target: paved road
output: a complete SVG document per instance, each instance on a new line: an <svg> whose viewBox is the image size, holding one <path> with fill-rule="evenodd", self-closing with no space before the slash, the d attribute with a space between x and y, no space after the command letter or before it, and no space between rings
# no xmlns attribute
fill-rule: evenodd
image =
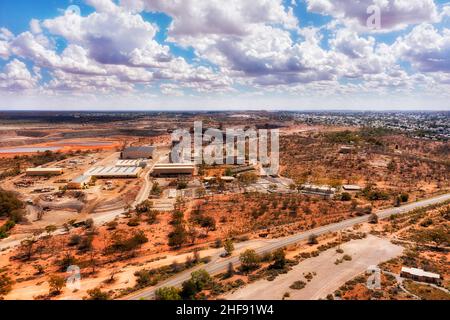
<svg viewBox="0 0 450 320"><path fill-rule="evenodd" d="M228 258L220 258L216 256L209 263L184 272L161 283L159 286L147 288L127 296L125 299L131 300L148 299L154 299L155 290L161 287L172 286L180 286L182 283L190 278L190 273L197 269L203 269L212 275L217 274L226 270L230 262L234 265L239 264L239 258L236 256ZM357 224L368 221L368 216L363 216L346 220L341 222L328 225L317 228L290 236L277 239L273 241L267 241L267 244L255 250L259 254L273 251L280 248L308 239L311 234L320 235L345 229ZM412 203L399 207L391 208L378 211L377 214L380 219L387 218L392 215L413 211L413 210L435 204L441 203L450 200L450 193ZM239 244L245 246L245 242Z"/></svg>

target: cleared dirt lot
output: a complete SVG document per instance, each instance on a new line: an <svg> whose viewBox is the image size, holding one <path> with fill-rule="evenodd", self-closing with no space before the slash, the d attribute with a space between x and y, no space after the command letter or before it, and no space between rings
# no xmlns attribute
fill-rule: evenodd
<svg viewBox="0 0 450 320"><path fill-rule="evenodd" d="M366 239L352 241L341 246L345 253L337 253L335 248L326 251L322 253L317 257L308 259L295 266L292 271L278 277L273 281L261 280L256 282L223 297L229 300L262 300L281 299L287 291L290 295L288 299L293 300L314 300L327 297L326 295L335 291L341 285L355 276L363 272L371 265L375 265L395 257L401 254L404 249L400 246L394 245L388 240L369 235ZM291 289L289 288L294 282L300 280L306 282L306 287L300 290ZM350 255L352 260L335 265L336 259L341 259L345 254ZM310 272L315 272L316 276L309 282L303 276Z"/></svg>

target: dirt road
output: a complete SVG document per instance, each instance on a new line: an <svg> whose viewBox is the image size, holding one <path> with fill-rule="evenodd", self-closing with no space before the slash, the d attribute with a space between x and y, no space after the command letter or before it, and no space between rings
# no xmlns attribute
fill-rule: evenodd
<svg viewBox="0 0 450 320"><path fill-rule="evenodd" d="M347 281L364 272L369 266L378 264L402 254L403 247L395 245L388 240L372 236L369 236L362 240L355 240L340 246L345 252L341 254L337 253L335 248L330 249L322 253L317 257L311 258L304 261L293 267L291 271L278 277L274 281L260 280L223 297L226 299L233 300L280 300L287 291L290 295L289 300L314 300L326 297L327 294L332 293ZM299 280L303 281L308 284L301 290L289 289L290 285ZM352 257L352 261L345 261L337 265L334 263L337 259L341 259L344 254L348 254ZM310 272L315 272L316 276L309 282L303 276Z"/></svg>

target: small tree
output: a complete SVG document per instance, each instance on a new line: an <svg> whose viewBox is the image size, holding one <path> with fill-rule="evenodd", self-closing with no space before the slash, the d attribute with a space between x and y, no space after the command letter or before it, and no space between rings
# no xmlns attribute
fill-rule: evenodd
<svg viewBox="0 0 450 320"><path fill-rule="evenodd" d="M45 230L49 236L58 229L57 228L55 225L49 225L45 227Z"/></svg>
<svg viewBox="0 0 450 320"><path fill-rule="evenodd" d="M174 229L168 236L169 240L168 241L169 246L177 248L181 247L186 241L187 239L187 233L183 225L181 224L177 224Z"/></svg>
<svg viewBox="0 0 450 320"><path fill-rule="evenodd" d="M259 267L260 258L256 252L252 249L248 249L246 250L240 254L239 259L241 263L241 266L244 271L248 271L253 270Z"/></svg>
<svg viewBox="0 0 450 320"><path fill-rule="evenodd" d="M108 292L104 292L99 288L95 288L93 289L87 291L87 292L89 296L88 300L98 300L96 301L103 300L110 300L110 295Z"/></svg>
<svg viewBox="0 0 450 320"><path fill-rule="evenodd" d="M21 250L23 250L25 258L25 260L30 260L33 254L33 246L36 242L37 241L33 238L31 239L26 239L22 241L21 242Z"/></svg>
<svg viewBox="0 0 450 320"><path fill-rule="evenodd" d="M368 221L369 223L373 224L377 224L378 222L378 218L377 214L373 213L369 216Z"/></svg>
<svg viewBox="0 0 450 320"><path fill-rule="evenodd" d="M152 186L151 193L151 195L157 196L161 195L162 191L161 187L160 187L158 182L155 181Z"/></svg>
<svg viewBox="0 0 450 320"><path fill-rule="evenodd" d="M225 273L225 278L229 278L233 276L235 272L234 268L232 263L230 262L228 265L226 275Z"/></svg>
<svg viewBox="0 0 450 320"><path fill-rule="evenodd" d="M63 288L65 284L65 280L64 277L61 277L56 275L52 275L49 280L48 282L49 284L49 294L52 295L58 295L62 292L62 288Z"/></svg>
<svg viewBox="0 0 450 320"><path fill-rule="evenodd" d="M351 193L345 192L341 194L341 201L350 201L352 198L350 194Z"/></svg>
<svg viewBox="0 0 450 320"><path fill-rule="evenodd" d="M190 300L195 299L196 294L197 296L198 290L196 285L191 279L188 280L182 283L181 298L185 300Z"/></svg>
<svg viewBox="0 0 450 320"><path fill-rule="evenodd" d="M308 238L308 244L312 245L317 244L318 244L318 236L314 234L311 234Z"/></svg>
<svg viewBox="0 0 450 320"><path fill-rule="evenodd" d="M227 256L230 256L234 250L234 245L232 240L230 239L228 239L224 241L224 248Z"/></svg>
<svg viewBox="0 0 450 320"><path fill-rule="evenodd" d="M163 287L158 289L157 289L155 293L155 299L158 300L181 300L180 291L180 290L174 287Z"/></svg>
<svg viewBox="0 0 450 320"><path fill-rule="evenodd" d="M198 270L191 273L191 279L196 285L199 291L203 290L206 287L211 283L212 279L208 272L206 270L202 269L200 270Z"/></svg>
<svg viewBox="0 0 450 320"><path fill-rule="evenodd" d="M284 250L281 248L274 251L273 256L273 263L271 266L271 268L278 269L283 269L285 266L287 262Z"/></svg>
<svg viewBox="0 0 450 320"><path fill-rule="evenodd" d="M0 274L0 296L8 294L12 289L13 280L7 275L6 274L2 274L1 276Z"/></svg>

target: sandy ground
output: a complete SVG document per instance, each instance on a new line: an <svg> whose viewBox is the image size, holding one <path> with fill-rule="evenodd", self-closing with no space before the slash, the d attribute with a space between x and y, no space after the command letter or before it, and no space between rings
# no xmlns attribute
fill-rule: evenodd
<svg viewBox="0 0 450 320"><path fill-rule="evenodd" d="M402 254L403 248L393 244L388 240L372 236L368 236L366 239L352 241L341 246L345 253L341 254L337 253L335 248L330 249L322 253L318 257L307 259L296 266L288 273L277 277L274 281L260 280L223 297L229 300L262 300L281 299L286 291L290 294L289 300L314 300L326 297L327 294L332 293L339 288L342 284L365 271L369 266L378 264ZM300 290L290 289L289 287L294 282L300 280L307 282L306 287ZM351 255L352 260L335 265L336 259L341 258L345 254ZM317 275L309 282L302 275L310 272L316 272Z"/></svg>
<svg viewBox="0 0 450 320"><path fill-rule="evenodd" d="M98 273L93 277L81 279L81 286L79 291L73 292L66 287L63 290L62 294L55 299L60 300L78 300L87 295L87 290L93 289L100 286L104 290L127 288L135 285L135 272L144 269L150 269L168 265L174 262L183 263L189 255L190 258L194 253L190 252L178 254L174 252L163 256L162 255L160 260L153 261L152 257L143 255L132 262L117 263L107 268L99 269ZM30 300L39 295L44 295L48 293L49 288L46 276L32 280L20 282L15 284L12 291L4 298L8 300ZM237 255L248 248L255 249L265 244L268 240L261 240L257 239L244 243L235 243L236 252L233 254ZM203 250L199 252L200 257L213 257L215 260L224 251L222 247L218 249L211 249ZM112 285L108 285L103 282L110 277L112 270L117 270L115 277L116 281ZM60 275L64 276L67 274L61 273Z"/></svg>

